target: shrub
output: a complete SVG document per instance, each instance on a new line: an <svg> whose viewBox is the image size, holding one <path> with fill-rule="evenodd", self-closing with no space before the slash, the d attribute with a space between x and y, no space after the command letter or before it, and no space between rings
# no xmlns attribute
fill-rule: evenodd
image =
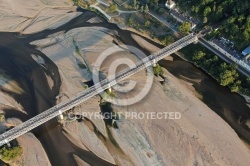
<svg viewBox="0 0 250 166"><path fill-rule="evenodd" d="M0 157L2 160L7 162L13 160L18 157L21 156L22 152L22 148L20 146L10 147L10 148L6 146L2 146L4 147L0 148L0 156L2 157Z"/></svg>
<svg viewBox="0 0 250 166"><path fill-rule="evenodd" d="M145 27L149 28L151 26L151 22L150 21L146 21L145 23Z"/></svg>
<svg viewBox="0 0 250 166"><path fill-rule="evenodd" d="M160 8L158 11L158 12L161 16L165 11L164 8Z"/></svg>
<svg viewBox="0 0 250 166"><path fill-rule="evenodd" d="M155 75L158 76L161 74L163 74L163 71L160 65L158 64L156 64L156 65L153 69Z"/></svg>
<svg viewBox="0 0 250 166"><path fill-rule="evenodd" d="M109 6L108 11L112 13L116 11L118 8L119 7L115 4L113 4Z"/></svg>
<svg viewBox="0 0 250 166"><path fill-rule="evenodd" d="M179 27L180 32L184 34L188 34L188 33L191 29L191 24L189 22L186 22L182 23Z"/></svg>

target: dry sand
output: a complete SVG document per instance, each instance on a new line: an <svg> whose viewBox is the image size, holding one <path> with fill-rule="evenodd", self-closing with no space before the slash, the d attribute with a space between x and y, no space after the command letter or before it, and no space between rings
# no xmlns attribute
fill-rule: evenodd
<svg viewBox="0 0 250 166"><path fill-rule="evenodd" d="M68 0L55 0L51 1L45 0L0 0L0 31L9 32L20 32L24 34L29 34L41 31L47 29L53 29L60 26L60 25L64 24L80 14L79 12L74 12L76 7L73 7L72 1Z"/></svg>
<svg viewBox="0 0 250 166"><path fill-rule="evenodd" d="M149 111L160 112L181 112L181 120L130 120L133 122L134 126L132 127L124 121L119 124L120 130L114 131L120 133L119 139L125 137L133 148L135 139L136 141L140 135L132 134L131 127L142 129L144 138L148 140L153 148L162 160L165 165L235 165L248 165L249 161L249 151L243 144L231 127L199 100L176 79L170 74L167 71L168 83L163 89L159 83L155 82L151 92L142 102L131 107L125 108L129 111L137 111L139 110L143 112ZM150 150L140 144L135 144L139 152L131 155L146 153L152 153ZM165 93L161 90L164 89ZM118 107L117 110L121 110Z"/></svg>
<svg viewBox="0 0 250 166"><path fill-rule="evenodd" d="M243 97L235 93L230 92L230 88L220 86L217 81L213 79L202 71L198 69L191 64L184 61L176 55L172 55L174 60L170 61L164 60L159 63L180 79L181 82L190 90L201 100L205 103L215 112L219 115L230 124L235 131L240 135L243 140L248 140L249 143L250 136L250 132L249 134L250 129L248 125L248 121L250 121L250 111L249 113L250 107L247 101L245 101Z"/></svg>
<svg viewBox="0 0 250 166"><path fill-rule="evenodd" d="M134 165L138 166L167 165L184 165L218 165L247 166L250 162L249 151L239 138L235 132L229 125L202 102L176 78L167 71L165 71L167 78L166 84L162 85L156 79L149 94L140 102L131 106L121 107L113 106L115 111L124 112L153 112L180 112L182 116L180 120L164 120L144 119L140 120L130 119L121 119L117 121L118 129L108 126L104 120L94 120L89 117L84 118L78 121L74 121L67 119L63 127L58 125L55 119L46 124L43 128L44 139L43 146L47 147L46 151L50 156L50 160L59 165L118 165ZM88 73L87 69L82 67L82 64L88 65L91 69L95 61L103 50L115 45L113 41L119 41L115 36L116 32L102 27L93 26L91 27L85 27L75 28L66 32L63 31L50 35L46 38L31 42L57 65L61 77L62 83L59 94L57 98L57 102L62 102L82 91L85 84L89 81L91 77ZM5 10L2 10L1 21L6 20L8 24L1 24L0 29L3 31L20 31L24 33L31 33L40 31L48 28L55 27L64 23L80 13L75 12L67 13L72 9L64 6L71 5L68 1L53 1L52 4L47 4L43 1L34 0L27 5L23 5L28 1L22 1L15 3L11 1L0 1L0 3ZM100 112L100 97L95 97L73 109L73 113L92 112ZM50 164L45 155L44 151L38 143L35 149L26 149L26 143L23 143L28 158L31 153L42 155L43 160L31 158L33 165L41 164L46 165ZM135 36L131 37L121 36L126 40L134 38L144 48L149 52L158 49L144 40L143 42L141 37ZM143 71L132 77L135 80L140 84L144 82L146 75L145 71ZM31 56L39 65L43 66L45 61L42 57ZM100 20L91 18L87 22L90 24L101 24ZM107 73L109 63L105 63L101 69L103 73ZM125 97L129 97L142 89L138 86L132 93L128 93ZM132 57L131 53L125 51L121 54L121 57ZM45 76L44 79L49 79L48 84L50 88L54 85L50 77ZM47 108L47 104L40 103L39 108ZM121 58L118 56L114 55L113 60ZM15 9L20 6L20 11ZM40 80L33 76L34 80ZM79 51L75 50L77 45ZM55 15L49 16L50 14L55 13ZM32 137L30 137L23 140L28 140ZM134 40L130 43L136 43ZM33 84L39 84L37 81ZM63 8L59 7L54 6L63 6Z"/></svg>
<svg viewBox="0 0 250 166"><path fill-rule="evenodd" d="M100 158L113 163L128 163L136 165L237 165L246 165L250 162L249 151L229 125L205 105L178 80L165 70L168 80L168 84L163 86L156 81L147 97L137 104L125 108L115 107L115 111L134 111L149 112L147 111L161 112L168 111L179 112L183 115L180 120L122 120L118 121L119 129L107 128L105 132L104 123L97 123L93 121L92 126L103 133L101 137L98 133L93 133L93 127L81 122L72 122L65 125L72 132L66 132L67 138L83 149L90 151ZM51 38L33 42L31 43L38 45L40 50L56 63L64 78L61 93L71 96L75 92L82 90L79 81L88 81L85 75L81 74L83 69L77 67L77 63L74 59L80 58L75 55L74 46L68 42L69 37L75 39L81 51L82 58L91 66L102 50L113 45L110 36L111 32L106 29L92 27L90 28L78 28L70 31L65 34L59 34L60 42L51 45ZM84 107L87 103L83 103L82 105L75 109L75 112L88 111L92 110ZM155 50L155 46L149 45L141 40L141 44L150 51ZM103 71L108 69L108 63L101 68ZM112 153L116 150L121 152L117 154ZM110 140L113 144L109 144L105 140ZM71 73L77 73L73 78ZM97 101L91 104L98 105ZM139 80L144 77L136 77ZM135 93L141 89L134 90ZM71 123L75 123L73 128ZM80 136L84 133L85 137ZM79 128L73 132L75 128ZM80 127L82 131L78 131ZM91 135L92 139L88 139ZM144 75L143 72L139 75ZM106 135L107 132L111 134ZM137 40L140 40L137 36Z"/></svg>

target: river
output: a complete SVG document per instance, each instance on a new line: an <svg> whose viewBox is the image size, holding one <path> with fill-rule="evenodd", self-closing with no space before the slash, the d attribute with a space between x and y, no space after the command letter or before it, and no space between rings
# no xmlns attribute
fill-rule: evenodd
<svg viewBox="0 0 250 166"><path fill-rule="evenodd" d="M55 102L55 98L59 93L61 82L57 66L42 53L29 44L32 41L42 39L49 35L63 30L67 31L74 28L81 27L89 27L93 26L98 27L104 27L116 31L117 33L125 44L134 46L140 49L146 54L150 55L150 52L136 42L131 35L133 32L122 30L116 25L107 22L101 18L105 22L99 23L91 23L85 22L93 17L97 17L95 13L79 9L83 12L83 14L60 27L53 30L46 30L35 34L23 36L22 38L19 38L17 33L0 33L0 68L18 81L25 92L25 95L14 96L15 100L22 104L28 115L23 115L14 110L5 110L7 118L14 117L19 117L23 121L24 121L36 115L52 106ZM224 119L244 138L250 142L250 135L249 130L246 126L241 124L242 120L238 119L250 119L250 112L244 99L237 94L231 93L229 89L221 86L219 84L200 69L185 61L175 56L173 61L163 60L159 63L163 66L178 78L183 79L183 76L191 82L195 79L203 80L199 83L193 82L196 90L203 95L202 101ZM68 141L66 137L62 134L61 127L57 125L55 120L52 120L33 131L41 142L47 153L52 164L53 165L76 165L72 158L66 159L69 154L76 154L81 152L73 144ZM37 64L32 58L30 54L37 54L43 57L46 61L46 69ZM90 159L93 161L97 161L103 165L111 165L86 152L90 157L83 160L87 161ZM60 142L62 139L68 148L66 152L62 152L60 145L53 144L53 142ZM53 78L54 85L51 90L49 86L45 74L49 75ZM142 36L140 37L159 48L162 48L162 46Z"/></svg>

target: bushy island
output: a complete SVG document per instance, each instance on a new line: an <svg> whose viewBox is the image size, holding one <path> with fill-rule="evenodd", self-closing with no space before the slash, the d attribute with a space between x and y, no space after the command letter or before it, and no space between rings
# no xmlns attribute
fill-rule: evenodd
<svg viewBox="0 0 250 166"><path fill-rule="evenodd" d="M21 156L22 154L22 148L18 145L11 145L9 148L7 145L3 145L5 146L0 147L0 159L6 163L10 163L14 160Z"/></svg>

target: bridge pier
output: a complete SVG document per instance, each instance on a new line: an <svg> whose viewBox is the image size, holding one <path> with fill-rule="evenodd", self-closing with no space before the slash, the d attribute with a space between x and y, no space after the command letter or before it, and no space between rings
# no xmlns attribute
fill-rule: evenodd
<svg viewBox="0 0 250 166"><path fill-rule="evenodd" d="M61 120L65 119L64 118L63 114L62 114L61 110L59 110L59 114L58 118Z"/></svg>
<svg viewBox="0 0 250 166"><path fill-rule="evenodd" d="M195 41L192 43L197 44L198 42L199 41L197 36L195 36Z"/></svg>
<svg viewBox="0 0 250 166"><path fill-rule="evenodd" d="M112 91L111 85L109 83L108 85L108 89L107 89L110 94Z"/></svg>
<svg viewBox="0 0 250 166"><path fill-rule="evenodd" d="M10 142L9 142L5 139L4 141L6 145L10 148L11 146Z"/></svg>
<svg viewBox="0 0 250 166"><path fill-rule="evenodd" d="M156 67L156 61L157 60L153 59L153 67Z"/></svg>

